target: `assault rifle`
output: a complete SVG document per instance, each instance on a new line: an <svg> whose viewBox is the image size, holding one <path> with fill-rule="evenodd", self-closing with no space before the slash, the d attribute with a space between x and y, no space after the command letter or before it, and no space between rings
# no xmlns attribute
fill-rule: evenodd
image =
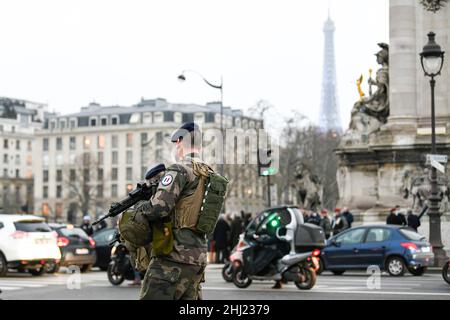
<svg viewBox="0 0 450 320"><path fill-rule="evenodd" d="M155 193L160 179L153 179L162 172L166 170L164 164L159 164L148 171L145 176L146 181L138 182L136 188L129 192L128 196L118 202L112 204L109 210L108 214L98 219L91 224L95 225L108 218L114 217L118 215L134 205L138 202L144 200L149 200Z"/></svg>

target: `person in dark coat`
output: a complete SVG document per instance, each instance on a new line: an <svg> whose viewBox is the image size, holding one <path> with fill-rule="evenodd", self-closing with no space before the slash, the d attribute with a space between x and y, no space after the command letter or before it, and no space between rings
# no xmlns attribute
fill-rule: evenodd
<svg viewBox="0 0 450 320"><path fill-rule="evenodd" d="M389 215L387 216L386 223L388 225L398 225L399 223L398 218L395 212L395 208L391 208L390 211Z"/></svg>
<svg viewBox="0 0 450 320"><path fill-rule="evenodd" d="M312 212L310 216L307 218L306 223L314 224L315 225L319 226L320 224L321 218L316 212Z"/></svg>
<svg viewBox="0 0 450 320"><path fill-rule="evenodd" d="M421 225L419 217L413 213L414 212L410 209L408 209L407 214L407 226L413 229L417 232L418 231L418 227Z"/></svg>
<svg viewBox="0 0 450 320"><path fill-rule="evenodd" d="M244 230L244 225L243 221L244 213L242 210L241 213L235 216L230 225L230 249L232 249L236 246L239 241L239 237L240 235Z"/></svg>
<svg viewBox="0 0 450 320"><path fill-rule="evenodd" d="M342 215L344 216L347 221L348 225L348 228L352 228L352 224L354 220L353 214L347 209L349 208L344 207L342 211L343 211Z"/></svg>
<svg viewBox="0 0 450 320"><path fill-rule="evenodd" d="M397 214L398 224L402 226L407 226L407 220L405 216L401 211L397 211Z"/></svg>
<svg viewBox="0 0 450 320"><path fill-rule="evenodd" d="M332 232L332 228L331 221L328 215L328 210L324 209L321 212L322 218L319 225L323 229L325 234L325 238L328 239L330 238Z"/></svg>
<svg viewBox="0 0 450 320"><path fill-rule="evenodd" d="M333 236L337 235L338 234L347 229L348 229L348 224L347 220L343 217L340 209L336 207L335 212L335 216L333 220L332 226L333 230Z"/></svg>
<svg viewBox="0 0 450 320"><path fill-rule="evenodd" d="M87 215L83 217L83 224L79 227L84 230L88 236L92 236L94 232L94 230L90 222L91 222L91 220L90 216Z"/></svg>
<svg viewBox="0 0 450 320"><path fill-rule="evenodd" d="M224 259L228 259L228 251L229 241L230 227L225 218L226 217L221 217L218 221L214 230L213 239L215 244L216 258L216 263L224 263Z"/></svg>

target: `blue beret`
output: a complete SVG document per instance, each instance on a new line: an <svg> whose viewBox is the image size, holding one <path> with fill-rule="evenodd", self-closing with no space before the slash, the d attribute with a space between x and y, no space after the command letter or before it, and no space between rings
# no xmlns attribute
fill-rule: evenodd
<svg viewBox="0 0 450 320"><path fill-rule="evenodd" d="M199 129L198 125L193 122L186 122L188 123L184 123L181 127L174 131L171 137L171 141L173 142L177 142L180 138L182 139L186 134L195 130L199 130Z"/></svg>
<svg viewBox="0 0 450 320"><path fill-rule="evenodd" d="M159 164L155 166L148 171L145 176L145 180L148 180L155 176L161 172L166 170L165 165L163 164Z"/></svg>

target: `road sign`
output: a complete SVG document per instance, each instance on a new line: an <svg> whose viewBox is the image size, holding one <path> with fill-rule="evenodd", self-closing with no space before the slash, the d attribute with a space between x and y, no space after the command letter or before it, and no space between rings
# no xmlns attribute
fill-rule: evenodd
<svg viewBox="0 0 450 320"><path fill-rule="evenodd" d="M432 160L431 161L431 166L435 168L442 173L445 173L445 167L440 163L436 161Z"/></svg>
<svg viewBox="0 0 450 320"><path fill-rule="evenodd" d="M430 163L431 161L435 161L439 163L445 163L445 165L448 161L448 156L446 155L441 155L427 154L427 163Z"/></svg>

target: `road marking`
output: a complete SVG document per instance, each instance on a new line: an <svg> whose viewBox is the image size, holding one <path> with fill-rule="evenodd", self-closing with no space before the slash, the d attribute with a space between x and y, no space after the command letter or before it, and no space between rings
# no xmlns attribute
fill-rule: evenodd
<svg viewBox="0 0 450 320"><path fill-rule="evenodd" d="M0 290L5 291L9 291L22 289L24 288L18 287L10 287L0 286Z"/></svg>

